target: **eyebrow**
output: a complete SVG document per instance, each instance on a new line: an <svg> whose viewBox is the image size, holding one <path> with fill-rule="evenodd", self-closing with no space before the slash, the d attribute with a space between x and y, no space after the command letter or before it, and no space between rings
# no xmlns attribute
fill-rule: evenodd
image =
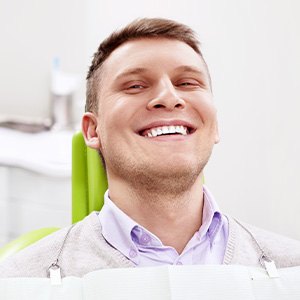
<svg viewBox="0 0 300 300"><path fill-rule="evenodd" d="M195 73L202 76L207 76L207 74L206 70L204 71L196 67L188 65L182 65L184 66L180 66L175 69L176 71L183 72L188 72Z"/></svg>
<svg viewBox="0 0 300 300"><path fill-rule="evenodd" d="M132 75L137 75L144 74L150 71L148 68L136 67L138 68L131 68L122 72L116 76L116 80L119 80L125 77ZM188 65L183 65L176 68L175 69L176 72L187 72L194 73L201 76L208 76L206 71L203 71L196 67Z"/></svg>
<svg viewBox="0 0 300 300"><path fill-rule="evenodd" d="M116 76L116 80L118 80L124 77L126 77L132 75L139 75L145 73L149 71L147 68L132 68L130 69L129 69L121 73Z"/></svg>

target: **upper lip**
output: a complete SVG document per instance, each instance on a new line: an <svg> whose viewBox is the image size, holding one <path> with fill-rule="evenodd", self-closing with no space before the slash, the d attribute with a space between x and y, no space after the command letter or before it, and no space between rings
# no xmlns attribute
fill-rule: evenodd
<svg viewBox="0 0 300 300"><path fill-rule="evenodd" d="M155 121L145 125L137 130L137 131L140 135L145 131L150 129L153 128L165 126L183 126L187 127L189 133L195 132L196 128L193 124L184 120L175 119L177 120L175 120L161 120Z"/></svg>

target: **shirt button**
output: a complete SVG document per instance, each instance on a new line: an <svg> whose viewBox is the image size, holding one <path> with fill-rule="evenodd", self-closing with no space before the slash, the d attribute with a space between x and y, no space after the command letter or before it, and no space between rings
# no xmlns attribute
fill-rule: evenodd
<svg viewBox="0 0 300 300"><path fill-rule="evenodd" d="M151 239L149 235L145 233L143 233L140 238L140 244L145 245L149 243Z"/></svg>
<svg viewBox="0 0 300 300"><path fill-rule="evenodd" d="M133 258L137 256L137 251L135 249L131 249L129 253L129 255L132 259Z"/></svg>
<svg viewBox="0 0 300 300"><path fill-rule="evenodd" d="M132 240L136 245L139 241L138 238L135 236L134 237L133 235Z"/></svg>

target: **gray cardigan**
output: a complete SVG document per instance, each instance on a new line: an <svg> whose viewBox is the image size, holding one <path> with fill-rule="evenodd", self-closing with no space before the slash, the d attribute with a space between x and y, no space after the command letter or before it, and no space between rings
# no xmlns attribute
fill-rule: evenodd
<svg viewBox="0 0 300 300"><path fill-rule="evenodd" d="M82 221L74 225L72 228L68 227L60 230L46 237L9 258L0 264L0 277L47 277L50 265L58 259L58 264L61 269L62 276L76 276L81 277L86 274L93 271L105 268L115 268L132 267L136 266L121 253L106 242L101 233L101 225L97 215L94 211ZM267 256L273 260L278 268L294 266L300 266L300 241L291 239L259 229L249 225L241 224L228 216L229 224L229 235L223 263L226 264L238 264L256 266L260 266L261 248Z"/></svg>

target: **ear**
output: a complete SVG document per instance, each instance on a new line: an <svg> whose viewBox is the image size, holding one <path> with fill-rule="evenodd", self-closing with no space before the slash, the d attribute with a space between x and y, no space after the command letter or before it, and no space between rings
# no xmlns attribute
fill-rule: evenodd
<svg viewBox="0 0 300 300"><path fill-rule="evenodd" d="M91 148L98 150L100 149L100 139L97 130L98 125L98 121L97 116L93 113L89 112L85 112L82 118L82 131L85 141L86 145Z"/></svg>

